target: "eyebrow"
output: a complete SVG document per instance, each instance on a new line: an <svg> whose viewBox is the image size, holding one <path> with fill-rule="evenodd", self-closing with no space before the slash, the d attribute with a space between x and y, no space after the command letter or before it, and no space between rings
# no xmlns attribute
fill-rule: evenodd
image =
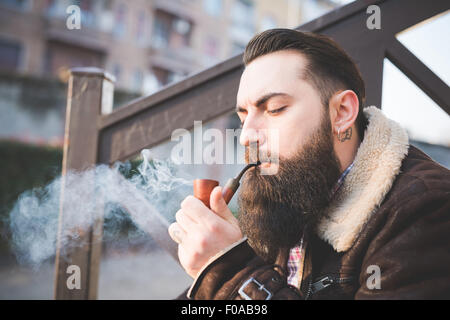
<svg viewBox="0 0 450 320"><path fill-rule="evenodd" d="M272 92L264 95L257 100L255 104L257 108L258 108L265 104L270 99L276 96L283 96L290 97L290 95L286 93L278 92ZM236 112L241 112L246 109L238 105L236 107Z"/></svg>

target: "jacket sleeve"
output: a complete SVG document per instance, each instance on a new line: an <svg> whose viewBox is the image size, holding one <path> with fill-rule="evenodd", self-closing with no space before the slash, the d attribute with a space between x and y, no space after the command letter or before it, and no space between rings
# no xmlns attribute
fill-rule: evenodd
<svg viewBox="0 0 450 320"><path fill-rule="evenodd" d="M286 284L286 278L280 268L275 265L265 263L252 249L248 244L245 238L223 251L210 260L210 261L200 272L187 294L188 298L203 300L209 299L228 300L236 300L249 299L254 300L277 299L301 299L300 291Z"/></svg>
<svg viewBox="0 0 450 320"><path fill-rule="evenodd" d="M450 192L441 190L428 191L419 196L401 201L388 216L382 229L370 244L363 262L360 277L360 287L356 293L355 299L450 299Z"/></svg>

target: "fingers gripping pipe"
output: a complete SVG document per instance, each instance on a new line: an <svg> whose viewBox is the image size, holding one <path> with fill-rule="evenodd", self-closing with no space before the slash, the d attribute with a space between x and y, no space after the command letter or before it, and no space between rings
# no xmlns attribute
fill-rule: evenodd
<svg viewBox="0 0 450 320"><path fill-rule="evenodd" d="M222 194L226 203L228 204L236 192L240 185L240 181L245 172L249 169L256 166L260 165L259 157L258 142L250 143L249 150L249 164L234 178L229 179L223 188ZM194 196L200 200L210 209L210 195L212 191L220 183L216 180L208 179L196 179L193 183L194 192Z"/></svg>

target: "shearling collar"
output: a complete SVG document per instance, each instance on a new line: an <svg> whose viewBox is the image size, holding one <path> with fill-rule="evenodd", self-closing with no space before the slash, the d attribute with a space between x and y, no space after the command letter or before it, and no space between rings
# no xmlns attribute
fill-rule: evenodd
<svg viewBox="0 0 450 320"><path fill-rule="evenodd" d="M335 196L328 209L328 215L319 222L317 229L318 236L323 240L331 244L336 251L343 252L350 249L365 224L381 203L391 187L400 169L402 161L408 152L408 136L405 130L397 123L389 119L378 109L374 106L363 109L369 123L363 139L360 145L355 158L353 167L346 177L344 183Z"/></svg>

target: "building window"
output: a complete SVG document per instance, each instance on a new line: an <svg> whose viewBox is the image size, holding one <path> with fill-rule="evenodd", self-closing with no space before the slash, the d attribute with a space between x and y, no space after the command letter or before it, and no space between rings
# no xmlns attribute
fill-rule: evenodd
<svg viewBox="0 0 450 320"><path fill-rule="evenodd" d="M61 19L66 20L68 14L66 11L68 7L72 5L78 5L81 11L81 25L93 28L100 27L102 23L101 19L101 15L106 12L106 2L97 0L98 1L88 0L46 0L43 9L48 16Z"/></svg>
<svg viewBox="0 0 450 320"><path fill-rule="evenodd" d="M145 21L146 16L144 12L139 12L137 16L136 29L136 40L138 43L139 44L144 44L145 40Z"/></svg>
<svg viewBox="0 0 450 320"><path fill-rule="evenodd" d="M236 0L233 5L231 14L231 18L232 22L230 28L230 36L234 42L238 42L240 45L244 45L251 39L255 32L254 19L255 21L255 12L253 3L249 0Z"/></svg>
<svg viewBox="0 0 450 320"><path fill-rule="evenodd" d="M0 70L9 72L13 72L19 70L21 51L21 45L18 43L2 40L0 38Z"/></svg>
<svg viewBox="0 0 450 320"><path fill-rule="evenodd" d="M170 47L174 49L184 47L189 45L190 37L192 26L190 22L171 14L160 10L156 10L155 15L153 32L152 41L152 46L156 48L165 48Z"/></svg>
<svg viewBox="0 0 450 320"><path fill-rule="evenodd" d="M44 7L48 15L54 17L62 18L66 16L66 8L74 3L71 2L73 1L65 0L47 0L45 5Z"/></svg>
<svg viewBox="0 0 450 320"><path fill-rule="evenodd" d="M31 0L1 0L0 3L1 6L12 8L20 10L26 10L30 8L31 6Z"/></svg>
<svg viewBox="0 0 450 320"><path fill-rule="evenodd" d="M144 77L143 72L139 69L138 69L134 72L133 79L133 90L137 92L141 92L143 84Z"/></svg>
<svg viewBox="0 0 450 320"><path fill-rule="evenodd" d="M222 0L203 0L203 5L205 12L212 16L220 16L222 12Z"/></svg>
<svg viewBox="0 0 450 320"><path fill-rule="evenodd" d="M93 8L93 1L91 0L79 0L79 4L81 11L81 22L83 26L95 27L95 14ZM73 4L76 4L75 0Z"/></svg>
<svg viewBox="0 0 450 320"><path fill-rule="evenodd" d="M173 20L172 24L172 28L170 36L169 45L173 48L179 48L188 46L190 37L191 25L188 21L180 18L177 18Z"/></svg>
<svg viewBox="0 0 450 320"><path fill-rule="evenodd" d="M115 13L115 19L113 33L116 37L121 38L125 36L126 30L126 18L127 8L125 4L120 4L117 8L116 12Z"/></svg>
<svg viewBox="0 0 450 320"><path fill-rule="evenodd" d="M155 14L154 25L153 30L152 45L156 48L164 48L168 46L171 26L171 20L172 20L170 15L166 13L158 10Z"/></svg>

